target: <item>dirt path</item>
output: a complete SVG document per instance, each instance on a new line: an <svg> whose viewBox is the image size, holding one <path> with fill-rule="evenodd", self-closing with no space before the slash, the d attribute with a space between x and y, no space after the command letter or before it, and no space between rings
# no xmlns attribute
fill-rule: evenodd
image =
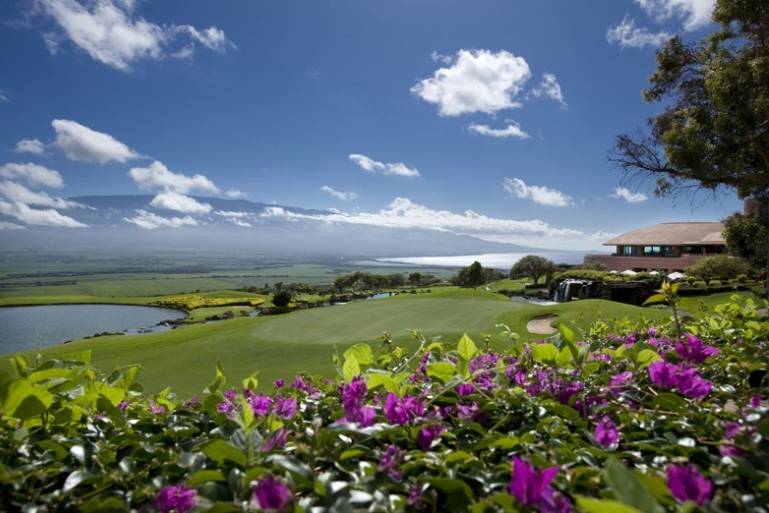
<svg viewBox="0 0 769 513"><path fill-rule="evenodd" d="M555 319L556 315L548 315L531 319L527 324L527 330L531 333L536 334L549 335L557 332L557 329L551 325L552 320Z"/></svg>

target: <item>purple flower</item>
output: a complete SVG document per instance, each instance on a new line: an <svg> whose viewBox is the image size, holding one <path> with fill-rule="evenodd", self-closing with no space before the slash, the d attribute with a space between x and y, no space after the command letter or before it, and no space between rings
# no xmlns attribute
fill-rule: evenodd
<svg viewBox="0 0 769 513"><path fill-rule="evenodd" d="M666 389L673 388L678 382L677 376L678 368L675 364L663 361L656 361L649 365L647 369L650 379L655 386Z"/></svg>
<svg viewBox="0 0 769 513"><path fill-rule="evenodd" d="M282 448L284 447L288 439L289 431L283 428L280 428L272 433L265 441L262 445L260 451L265 453L272 451L275 447Z"/></svg>
<svg viewBox="0 0 769 513"><path fill-rule="evenodd" d="M253 489L253 497L254 501L260 509L277 511L280 512L284 511L293 498L290 489L281 481L273 476L269 475L259 480Z"/></svg>
<svg viewBox="0 0 769 513"><path fill-rule="evenodd" d="M364 405L367 392L367 387L363 379L359 377L355 377L349 384L340 386L340 393L342 397L342 402L345 413L345 417L343 421L360 423L364 428L372 425L376 415L375 409Z"/></svg>
<svg viewBox="0 0 769 513"><path fill-rule="evenodd" d="M399 467L404 458L405 452L401 449L394 445L389 445L380 458L378 469L381 472L385 474L393 480L398 481L402 478L402 474L399 470Z"/></svg>
<svg viewBox="0 0 769 513"><path fill-rule="evenodd" d="M388 423L402 425L413 422L416 418L422 416L424 410L424 406L420 400L413 396L404 396L401 400L396 394L389 392L386 396L383 409Z"/></svg>
<svg viewBox="0 0 769 513"><path fill-rule="evenodd" d="M150 413L154 414L154 415L166 413L166 409L164 406L157 404L155 400L150 399L148 402L149 409Z"/></svg>
<svg viewBox="0 0 769 513"><path fill-rule="evenodd" d="M297 406L297 401L294 397L284 398L279 396L275 398L274 407L274 413L279 417L286 419L291 419L296 414Z"/></svg>
<svg viewBox="0 0 769 513"><path fill-rule="evenodd" d="M272 405L272 398L268 396L264 395L252 395L248 400L251 407L255 415L260 416L264 416L268 414Z"/></svg>
<svg viewBox="0 0 769 513"><path fill-rule="evenodd" d="M702 506L708 503L713 491L713 485L711 481L705 477L692 465L682 465L680 466L671 466L668 470L667 474L668 480L668 486L673 496L680 502L693 501L698 505Z"/></svg>
<svg viewBox="0 0 769 513"><path fill-rule="evenodd" d="M619 432L616 425L614 423L609 417L605 416L596 424L594 434L596 442L604 448L616 448L619 438Z"/></svg>
<svg viewBox="0 0 769 513"><path fill-rule="evenodd" d="M513 459L513 470L509 488L510 492L521 505L531 507L538 507L553 503L553 491L550 485L559 470L558 466L549 467L541 470L535 468L526 461L514 456Z"/></svg>
<svg viewBox="0 0 769 513"><path fill-rule="evenodd" d="M761 399L762 401L761 395L757 394L751 397L751 407L755 408L759 408L761 405Z"/></svg>
<svg viewBox="0 0 769 513"><path fill-rule="evenodd" d="M700 339L690 334L686 334L686 341L677 341L675 344L675 349L679 356L683 359L691 362L697 364L704 362L708 357L716 355L720 352L716 347L704 345Z"/></svg>
<svg viewBox="0 0 769 513"><path fill-rule="evenodd" d="M648 336L652 337L656 337L657 335L657 331L655 327L649 327L647 331Z"/></svg>
<svg viewBox="0 0 769 513"><path fill-rule="evenodd" d="M197 496L197 491L182 484L164 486L156 495L154 503L155 507L163 513L167 513L173 511L176 513L186 513L194 508Z"/></svg>
<svg viewBox="0 0 769 513"><path fill-rule="evenodd" d="M633 371L626 371L615 375L610 378L608 382L608 387L613 395L617 395L626 388L633 377Z"/></svg>
<svg viewBox="0 0 769 513"><path fill-rule="evenodd" d="M724 437L727 439L734 439L738 435L741 430L741 425L737 422L726 422L724 428Z"/></svg>
<svg viewBox="0 0 769 513"><path fill-rule="evenodd" d="M224 394L225 399L229 400L227 401L232 401L238 396L238 392L236 390L232 389L228 389Z"/></svg>
<svg viewBox="0 0 769 513"><path fill-rule="evenodd" d="M310 387L301 376L297 375L291 387L297 390L307 393L311 391Z"/></svg>
<svg viewBox="0 0 769 513"><path fill-rule="evenodd" d="M465 396L470 395L475 391L475 387L470 383L464 383L457 385L456 390L457 394L461 396Z"/></svg>
<svg viewBox="0 0 769 513"><path fill-rule="evenodd" d="M120 411L126 411L129 407L131 403L129 400L122 400L118 405L118 407Z"/></svg>
<svg viewBox="0 0 769 513"><path fill-rule="evenodd" d="M417 436L417 444L423 451L427 451L432 446L433 442L443 434L447 430L442 424L433 424L422 428L421 428Z"/></svg>
<svg viewBox="0 0 769 513"><path fill-rule="evenodd" d="M277 380L273 381L273 386L274 384L275 388L281 388L284 386L285 382L285 380L283 379L275 379Z"/></svg>
<svg viewBox="0 0 769 513"><path fill-rule="evenodd" d="M468 404L457 403L456 408L457 416L461 419L471 419L475 417L479 410L478 404L475 402L471 402Z"/></svg>

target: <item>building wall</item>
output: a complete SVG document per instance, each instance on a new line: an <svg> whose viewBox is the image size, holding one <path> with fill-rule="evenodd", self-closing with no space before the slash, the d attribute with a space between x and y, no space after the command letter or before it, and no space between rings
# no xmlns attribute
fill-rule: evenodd
<svg viewBox="0 0 769 513"><path fill-rule="evenodd" d="M628 270L634 270L638 271L663 269L669 272L678 271L682 271L687 267L697 262L697 261L705 255L697 255L688 254L677 257L655 257L633 256L603 255L586 255L584 261L585 265L600 263L607 267L608 270L621 271Z"/></svg>

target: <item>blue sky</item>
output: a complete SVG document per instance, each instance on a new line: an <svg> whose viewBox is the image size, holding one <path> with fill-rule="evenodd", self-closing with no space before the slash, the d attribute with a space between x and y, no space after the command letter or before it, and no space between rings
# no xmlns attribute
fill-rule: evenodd
<svg viewBox="0 0 769 513"><path fill-rule="evenodd" d="M484 238L552 247L596 247L606 235L665 220L716 220L740 207L733 195L691 205L688 200L653 199L650 185L635 187L616 197L622 174L608 166L606 155L616 134L635 130L660 107L643 103L639 94L653 68L655 47L673 32L695 39L713 28L706 22L713 0L592 0L588 1L434 0L235 1L25 0L4 2L0 8L0 138L2 178L27 190L5 186L0 211L11 219L4 224L31 227L44 216L29 209L67 214L67 206L54 199L79 195L157 193L170 217L197 213L185 199L188 195L225 195L239 190L250 200L316 208L335 208L363 223L401 216L418 226L457 216L436 228L468 233L474 218L492 227ZM57 172L63 183L59 188L29 178L28 162ZM536 221L547 228L528 232L516 228Z"/></svg>

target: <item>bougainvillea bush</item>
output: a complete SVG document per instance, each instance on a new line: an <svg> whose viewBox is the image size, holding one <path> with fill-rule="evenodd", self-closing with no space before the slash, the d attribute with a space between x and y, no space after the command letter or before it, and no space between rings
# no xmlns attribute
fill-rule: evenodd
<svg viewBox="0 0 769 513"><path fill-rule="evenodd" d="M589 333L577 335L565 327L559 335L537 343L523 343L510 333L505 348L464 337L457 341L427 340L416 334L420 349L410 352L385 338L374 346L359 343L333 359L340 377L334 382L302 375L260 386L255 376L230 384L220 369L203 394L181 402L168 390L152 396L142 395L135 368L121 368L106 376L90 366L88 353L48 361L13 359L17 377L2 386L0 445L0 510L25 512L86 511L186 512L191 511L445 511L564 512L767 511L769 507L769 345L769 322L763 305L735 302L719 307L713 315L686 323L653 326L645 322L595 325Z"/></svg>

